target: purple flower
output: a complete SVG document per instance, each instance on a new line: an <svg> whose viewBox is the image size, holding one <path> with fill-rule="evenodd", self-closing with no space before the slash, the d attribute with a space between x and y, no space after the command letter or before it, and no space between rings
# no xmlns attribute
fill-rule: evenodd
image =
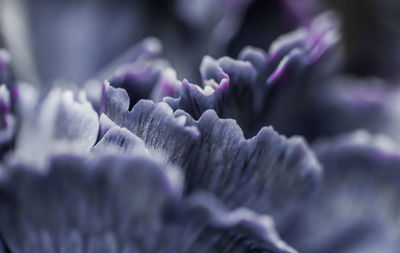
<svg viewBox="0 0 400 253"><path fill-rule="evenodd" d="M249 41L270 41L269 36L301 20L307 24L277 38L266 50L247 45L236 58L222 56L236 50L246 27L260 21L249 17L257 6L264 6L271 13L293 7L289 0L262 5L256 0L188 1L184 0L139 2L133 1L68 2L39 0L32 2L4 0L0 3L6 44L1 40L0 53L0 252L77 252L264 252L285 253L308 252L398 252L400 235L398 227L399 140L398 89L378 79L356 79L342 72L348 51L346 38L341 40L341 18L328 11L311 20L306 7L276 28L282 18L268 18L275 30L258 40L249 37ZM137 40L142 40L110 63L111 58ZM18 23L11 22L16 14L20 15ZM266 27L260 25L258 35ZM47 89L36 88L39 83Z"/></svg>

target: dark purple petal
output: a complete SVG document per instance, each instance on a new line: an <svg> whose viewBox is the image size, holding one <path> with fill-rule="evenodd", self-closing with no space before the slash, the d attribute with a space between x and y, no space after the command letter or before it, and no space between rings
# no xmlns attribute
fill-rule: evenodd
<svg viewBox="0 0 400 253"><path fill-rule="evenodd" d="M279 38L271 46L268 54L259 49L248 47L244 49L237 60L226 57L216 60L206 56L203 60L200 69L202 76L202 83L199 87L184 80L179 98L165 98L164 101L170 105L174 110L181 109L187 112L197 120L207 109L214 109L221 118L232 118L236 120L243 130L246 137L250 137L256 134L260 128L266 125L273 125L291 135L306 131L299 128L307 124L307 111L307 104L299 107L293 108L293 100L307 100L309 93L313 88L312 84L318 77L327 75L331 68L326 67L323 59L335 51L338 39L338 25L331 13L326 13L315 20L309 27L300 29Z"/></svg>
<svg viewBox="0 0 400 253"><path fill-rule="evenodd" d="M178 97L179 95L179 90L181 86L181 82L177 79L177 75L174 69L170 68L165 68L161 73L160 77L150 96L150 99L156 102L160 102L165 97Z"/></svg>
<svg viewBox="0 0 400 253"><path fill-rule="evenodd" d="M125 88L132 99L132 104L136 103L139 99L145 98L149 98L152 91L164 75L164 71L169 68L168 62L160 57L162 52L161 42L157 39L149 37L134 45L108 65L101 70L89 80L85 83L84 88L88 95L89 99L97 111L101 111L101 100L102 86L105 80L110 80L112 86ZM164 94L173 96L173 93Z"/></svg>
<svg viewBox="0 0 400 253"><path fill-rule="evenodd" d="M154 39L146 39L137 46L135 48L136 55L130 59L127 63L118 65L118 62L113 68L112 74L102 76L107 79L111 86L125 89L130 97L130 107L132 107L141 99L152 99L155 101L161 101L162 98L166 96L176 97L178 95L178 91L180 84L176 78L176 73L170 66L168 62L160 57L161 51L161 47L160 42Z"/></svg>

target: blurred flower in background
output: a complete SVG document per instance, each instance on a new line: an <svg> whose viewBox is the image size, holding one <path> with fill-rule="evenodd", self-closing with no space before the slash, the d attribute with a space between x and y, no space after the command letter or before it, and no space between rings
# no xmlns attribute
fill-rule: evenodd
<svg viewBox="0 0 400 253"><path fill-rule="evenodd" d="M2 16L4 31L19 74L27 81L42 83L51 83L56 79L61 78L80 83L84 82L110 63L115 58L122 54L133 44L148 36L153 36L161 39L167 57L182 78L194 78L202 57L208 53L216 57L224 55L231 51L235 53L247 44L268 45L277 35L296 27L297 23L291 20L283 3L275 0L267 4L263 1L245 0L223 0L219 1L201 0L192 1L182 0L166 1L162 0L140 1L127 1L123 0L113 1L104 0L100 1L53 1L41 0L33 1L17 0L2 0ZM251 32L257 26L260 33L265 33L265 36L257 36ZM266 12L272 18L265 19Z"/></svg>
<svg viewBox="0 0 400 253"><path fill-rule="evenodd" d="M398 87L400 62L399 47L400 4L393 0L378 1L304 0L152 0L148 1L74 0L0 0L0 252L272 252L277 253L400 252L399 184L400 172L400 91Z"/></svg>

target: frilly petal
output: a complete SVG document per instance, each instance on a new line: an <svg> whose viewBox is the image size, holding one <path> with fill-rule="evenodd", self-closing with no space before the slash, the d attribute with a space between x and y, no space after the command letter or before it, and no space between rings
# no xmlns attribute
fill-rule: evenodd
<svg viewBox="0 0 400 253"><path fill-rule="evenodd" d="M13 252L86 252L119 252L251 252L257 251L280 253L293 253L297 252L281 240L276 233L271 218L258 215L248 210L240 209L230 212L223 208L219 202L209 195L197 194L185 199L180 199L180 185L170 168L166 168L151 160L140 156L125 157L117 156L107 156L90 163L80 157L67 155L53 157L48 168L39 172L23 165L16 165L2 173L0 180L0 233L3 238L2 242Z"/></svg>
<svg viewBox="0 0 400 253"><path fill-rule="evenodd" d="M141 101L128 112L128 98L124 90L105 86L106 96L106 114L118 125L126 128L143 140L147 147L164 155L168 161L182 168L186 176L186 184L185 189L188 193L200 189L209 190L222 200L230 208L245 206L260 212L274 213L279 219L291 212L299 196L303 197L312 192L317 184L321 175L321 169L318 162L303 140L299 137L288 139L279 135L271 128L263 128L256 137L246 141L239 126L232 120L220 120L214 111L208 109L197 122L188 114L183 111L178 111L173 114L172 109L163 103L154 103L150 101ZM113 99L112 93L117 93L125 99Z"/></svg>
<svg viewBox="0 0 400 253"><path fill-rule="evenodd" d="M9 173L3 176L1 182L1 208L1 232L12 252L45 252L46 245L41 243L41 234L46 233L53 247L59 247L60 252L70 252L68 237L72 236L80 240L81 247L85 248L92 243L97 244L98 240L109 233L120 241L120 248L130 241L144 250L155 246L153 237L160 233L162 222L161 211L165 205L179 194L180 190L170 181L164 168L148 159L137 157L132 158L112 157L103 158L90 165L83 158L67 155L52 158L47 170L41 173L36 172L29 167L21 166L11 167ZM31 242L28 237L33 237Z"/></svg>
<svg viewBox="0 0 400 253"><path fill-rule="evenodd" d="M183 200L180 209L169 215L170 221L181 223L191 221L202 228L201 230L195 230L193 234L188 236L182 240L185 248L181 248L181 252L252 252L255 250L280 253L293 253L298 252L281 240L275 229L274 223L271 217L264 215L259 215L245 208L241 208L230 211L226 210L213 196L202 192L198 192ZM166 238L174 248L178 248L176 240L167 236Z"/></svg>
<svg viewBox="0 0 400 253"><path fill-rule="evenodd" d="M297 132L302 134L304 129L296 129L296 125L307 124L307 108L293 108L292 104L294 99L306 100L312 87L311 83L318 77L327 75L329 68L319 66L324 64L324 57L336 49L339 37L338 32L338 26L332 13L325 13L316 19L307 29L303 28L279 38L272 44L268 53L256 48L247 47L239 54L239 60L223 57L217 60L208 56L204 57L200 70L202 77L202 85L191 84L184 80L181 89L179 98L166 98L162 101L167 103L175 110L180 109L189 113L193 118L198 119L207 109L214 109L221 118L232 118L236 120L243 130L246 137L250 137L256 134L262 126L273 125L291 135ZM292 113L281 114L284 110Z"/></svg>
<svg viewBox="0 0 400 253"><path fill-rule="evenodd" d="M193 161L190 167L182 166L186 173L186 190L190 192L197 189L203 189L211 191L229 207L234 208L240 206L244 206L262 213L269 213L276 219L279 226L285 216L290 214L298 202L299 197L302 198L313 192L318 184L322 173L320 165L302 138L294 137L289 139L276 133L271 127L265 127L253 138L246 140L239 126L232 120L220 120L214 111L209 110L204 113L198 121L188 120L187 124L196 126L200 133L200 142L191 153ZM183 111L177 111L176 116L186 115Z"/></svg>
<svg viewBox="0 0 400 253"><path fill-rule="evenodd" d="M129 112L129 98L125 90L121 89L117 89L105 84L103 93L104 113L119 126L127 128L135 135L143 140L147 147L160 152L167 157L170 162L175 163L189 157L193 145L198 140L199 134L198 130L194 127L190 126L186 126L186 117L175 117L171 108L166 103L154 103L148 100L140 100Z"/></svg>
<svg viewBox="0 0 400 253"><path fill-rule="evenodd" d="M106 79L113 87L122 87L127 90L131 100L131 108L139 99L147 99L151 98L159 101L163 96L174 96L175 90L178 90L179 85L174 79L174 72L170 67L169 63L161 57L162 51L162 46L160 41L156 38L148 37L133 46L85 83L84 88L88 95L89 99L97 111L101 111L101 101L102 85Z"/></svg>
<svg viewBox="0 0 400 253"><path fill-rule="evenodd" d="M99 142L92 148L92 152L99 154L115 153L120 154L127 154L143 152L143 153L147 153L145 146L142 140L134 135L128 130L125 128L121 128L117 126L114 126L107 131Z"/></svg>
<svg viewBox="0 0 400 253"><path fill-rule="evenodd" d="M125 89L130 97L131 108L141 99L153 99L156 101L160 101L163 96L176 96L180 84L176 79L176 73L170 66L168 62L160 57L161 51L161 45L159 41L152 38L148 38L135 47L136 55L130 59L127 63L117 66L111 75L106 77L111 86Z"/></svg>

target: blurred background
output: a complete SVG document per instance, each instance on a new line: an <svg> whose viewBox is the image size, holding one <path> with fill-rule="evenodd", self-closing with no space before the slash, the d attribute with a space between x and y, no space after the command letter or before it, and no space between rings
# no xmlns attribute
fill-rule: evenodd
<svg viewBox="0 0 400 253"><path fill-rule="evenodd" d="M247 45L255 45L265 48L279 35L290 30L299 25L300 20L283 1L221 0L173 0L128 1L122 0L74 0L70 1L30 0L1 0L1 28L5 38L4 42L11 53L16 67L15 72L20 79L41 85L48 85L60 78L79 83L85 82L113 60L127 51L129 47L149 36L161 39L164 55L176 70L180 78L188 78L196 81L198 69L202 57L207 54L217 57L227 55L237 56L238 50Z"/></svg>
<svg viewBox="0 0 400 253"><path fill-rule="evenodd" d="M398 78L399 53L400 31L400 3L395 0L238 0L152 0L145 1L109 0L1 0L1 29L4 36L0 41L10 50L15 66L15 72L20 79L42 85L47 85L60 78L80 83L84 82L133 45L145 37L152 36L160 39L164 48L165 57L170 61L180 77L196 80L198 67L202 56L207 54L216 57L227 55L236 57L240 49L247 45L251 45L267 49L272 41L280 35L308 22L320 12L329 9L335 10L342 20L343 43L345 54L345 70L358 75L375 75L392 80Z"/></svg>
<svg viewBox="0 0 400 253"><path fill-rule="evenodd" d="M400 92L394 89L400 78L400 1L394 0L175 0L68 0L0 0L0 47L8 49L0 51L0 63L4 65L12 61L12 68L7 75L3 73L2 82L7 78L30 83L45 90L54 85L61 83L77 87L90 87L89 90L99 90L104 79L108 79L116 67L137 57L138 51L134 48L146 38L156 38L146 45L147 54L155 54L159 57L175 70L178 80L187 79L192 83L202 84L199 68L204 56L209 55L215 58L226 56L237 58L241 50L247 46L259 47L267 52L273 50L275 40L282 44L287 38L281 36L301 27L309 28L318 25L323 19L312 22L320 14L331 10L338 26L340 39L335 47L334 53L310 66L307 74L292 80L288 91L273 96L280 98L268 103L268 119L247 133L249 137L255 134L261 125L272 125L286 135L300 134L311 140L320 135L332 135L364 127L372 133L383 132L400 141L400 134L397 127L400 108L397 103ZM138 99L147 97L139 95Z"/></svg>
<svg viewBox="0 0 400 253"><path fill-rule="evenodd" d="M151 36L160 39L163 47L163 55L177 71L179 78L187 78L195 82L199 80L198 69L203 55L210 55L216 57L227 55L237 57L238 53L244 46L251 45L265 49L269 48L271 42L280 35L307 24L319 13L326 10L334 10L340 18L343 37L342 43L344 52L343 67L344 71L361 76L376 76L392 81L397 81L399 74L398 67L400 63L400 2L395 0L239 0L149 0L145 1L109 0L1 0L1 31L3 35L0 41L10 52L14 63L14 71L19 80L27 81L41 86L47 86L59 79L66 80L81 84L97 74L115 59L124 54L131 46L145 38Z"/></svg>

